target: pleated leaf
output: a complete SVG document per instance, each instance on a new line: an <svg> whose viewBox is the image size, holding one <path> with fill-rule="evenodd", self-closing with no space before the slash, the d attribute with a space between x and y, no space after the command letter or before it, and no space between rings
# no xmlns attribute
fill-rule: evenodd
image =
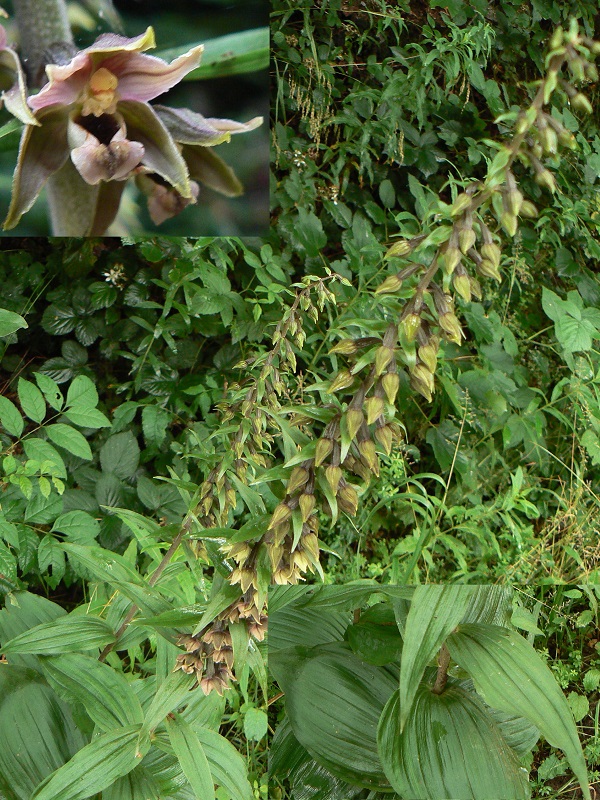
<svg viewBox="0 0 600 800"><path fill-rule="evenodd" d="M586 800L591 800L585 761L572 712L563 693L550 670L528 642L514 631L496 626L472 624L465 624L448 637L447 644L452 657L471 677L477 690L489 705L500 710L525 717L535 725L550 745L562 749L579 782Z"/></svg>
<svg viewBox="0 0 600 800"><path fill-rule="evenodd" d="M271 614L269 621L269 653L299 645L313 646L343 639L344 633L351 620L350 612L328 611L322 609L302 608L296 603L292 603L284 608Z"/></svg>
<svg viewBox="0 0 600 800"><path fill-rule="evenodd" d="M224 788L232 800L254 800L254 792L248 779L245 761L233 745L221 735L202 726L198 726L194 729L208 761L215 783Z"/></svg>
<svg viewBox="0 0 600 800"><path fill-rule="evenodd" d="M19 665L1 664L0 669L0 794L8 800L30 800L33 791L39 783L69 760L85 743L83 736L73 721L69 707L59 699L37 671Z"/></svg>
<svg viewBox="0 0 600 800"><path fill-rule="evenodd" d="M115 641L114 633L111 626L102 618L90 616L76 616L71 615L62 617L54 621L43 623L34 627L3 644L2 653L23 653L47 655L56 655L81 650L92 650Z"/></svg>
<svg viewBox="0 0 600 800"><path fill-rule="evenodd" d="M530 797L527 772L520 767L517 756L504 739L499 728L476 695L467 692L456 685L448 685L441 695L434 694L428 685L422 683L415 692L411 713L402 730L400 726L400 692L396 691L385 707L379 724L378 737L379 756L392 786L403 797L413 800L488 800L495 798L506 800L526 800Z"/></svg>
<svg viewBox="0 0 600 800"><path fill-rule="evenodd" d="M387 668L367 664L357 657L346 643L333 643L311 648L296 648L274 654L270 659L272 668L285 694L286 708L294 736L316 761L337 777L346 782L370 788L386 787L388 783L377 755L376 735L378 720L385 704L397 686L397 675Z"/></svg>
<svg viewBox="0 0 600 800"><path fill-rule="evenodd" d="M120 726L125 726L143 722L143 712L138 698L124 676L107 665L90 656L79 654L68 654L60 656L43 658L42 665L50 682L65 699L78 701L82 703L91 719L105 732Z"/></svg>
<svg viewBox="0 0 600 800"><path fill-rule="evenodd" d="M174 716L166 719L167 731L176 756L197 800L215 800L214 784L207 758L196 734L190 725L180 717Z"/></svg>
<svg viewBox="0 0 600 800"><path fill-rule="evenodd" d="M401 732L410 714L413 699L428 664L441 647L447 637L463 618L474 592L474 587L461 585L424 585L416 587L406 621L403 637L404 643L402 653L399 690L400 714L399 723Z"/></svg>
<svg viewBox="0 0 600 800"><path fill-rule="evenodd" d="M32 796L30 800L83 800L102 791L135 768L139 763L145 752L138 753L136 744L139 732L139 724L112 731L99 736L81 750L69 761L39 786Z"/></svg>

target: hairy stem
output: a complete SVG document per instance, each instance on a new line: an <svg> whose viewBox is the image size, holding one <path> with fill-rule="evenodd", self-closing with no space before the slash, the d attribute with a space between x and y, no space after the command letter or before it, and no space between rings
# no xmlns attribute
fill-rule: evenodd
<svg viewBox="0 0 600 800"><path fill-rule="evenodd" d="M450 661L450 654L446 644L443 644L440 650L438 658L438 669L435 682L431 692L438 695L442 694L445 688L447 680L447 674Z"/></svg>
<svg viewBox="0 0 600 800"><path fill-rule="evenodd" d="M182 528L173 541L163 557L160 563L148 580L148 585L152 587L157 583L169 563L171 558L181 543L184 536L188 531L190 523L187 520L183 523ZM113 650L133 619L138 610L137 605L133 604L115 635L116 637L115 642L108 644L101 653L99 657L99 661L103 662L109 653Z"/></svg>
<svg viewBox="0 0 600 800"><path fill-rule="evenodd" d="M14 0L14 8L20 37L22 57L29 77L29 82L33 85L39 85L40 77L40 69L43 65L44 53L50 46L59 43L74 44L73 38L67 15L67 8L65 0Z"/></svg>

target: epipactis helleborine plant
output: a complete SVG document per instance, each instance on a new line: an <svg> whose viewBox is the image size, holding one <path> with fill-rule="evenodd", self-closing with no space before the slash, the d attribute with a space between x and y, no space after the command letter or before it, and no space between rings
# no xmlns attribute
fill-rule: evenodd
<svg viewBox="0 0 600 800"><path fill-rule="evenodd" d="M228 166L208 148L229 140L231 134L249 131L263 123L260 117L244 124L226 120L210 120L185 109L153 108L149 102L173 87L199 65L203 49L201 44L169 63L143 52L155 46L154 29L148 28L144 34L130 39L113 33L102 34L91 46L78 52L66 64L49 64L46 68L47 82L38 93L19 103L25 96L22 72L15 54L0 36L0 70L8 58L17 79L10 91L2 95L7 108L26 125L22 134L9 211L4 224L5 229L13 228L32 206L48 179L60 170L70 158L81 179L91 186L118 181L117 191L104 194L104 202L109 198L113 208L103 212L103 227L107 228L116 215L127 178L135 177L148 200L151 217L158 224L196 201L199 189L197 180L229 196L241 193L241 186Z"/></svg>

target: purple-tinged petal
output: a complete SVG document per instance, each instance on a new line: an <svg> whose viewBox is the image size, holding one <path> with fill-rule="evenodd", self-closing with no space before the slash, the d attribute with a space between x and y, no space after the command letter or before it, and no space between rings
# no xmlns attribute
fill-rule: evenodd
<svg viewBox="0 0 600 800"><path fill-rule="evenodd" d="M108 143L103 145L95 136L73 120L69 120L68 139L71 149L71 160L84 180L91 185L96 185L102 181L123 180L140 164L144 155L144 146L137 141L133 142L127 139L124 126L121 126Z"/></svg>
<svg viewBox="0 0 600 800"><path fill-rule="evenodd" d="M5 229L15 228L22 215L31 208L49 177L58 171L68 159L69 153L67 138L67 127L68 117L65 109L59 108L41 112L38 118L41 126L26 126L22 133L17 164L13 178L11 203L4 225Z"/></svg>
<svg viewBox="0 0 600 800"><path fill-rule="evenodd" d="M187 206L196 202L199 191L198 183L191 181L192 197L185 198L170 186L158 182L148 175L141 174L136 179L136 183L142 192L148 196L148 208L149 214L154 224L158 225L182 212Z"/></svg>
<svg viewBox="0 0 600 800"><path fill-rule="evenodd" d="M49 106L58 104L64 106L71 105L78 99L88 82L92 73L93 64L89 55L83 51L77 54L67 65L47 65L46 70L49 81L37 94L28 99L29 106L35 111Z"/></svg>
<svg viewBox="0 0 600 800"><path fill-rule="evenodd" d="M27 104L27 88L24 73L17 55L15 51L9 48L2 47L0 43L0 69L6 69L10 75L14 75L15 81L10 89L2 93L1 98L10 113L26 125L39 125L38 121L32 113Z"/></svg>
<svg viewBox="0 0 600 800"><path fill-rule="evenodd" d="M199 45L183 55L177 58L170 64L158 58L144 54L125 52L119 52L102 60L102 66L118 77L118 89L121 99L147 102L162 94L180 82L185 76L199 65L204 46Z"/></svg>
<svg viewBox="0 0 600 800"><path fill-rule="evenodd" d="M159 119L150 105L133 101L121 101L119 105L119 111L125 120L128 138L142 143L145 149L143 163L151 172L155 172L174 187L184 197L188 198L192 196L187 168L179 150L166 128Z"/></svg>
<svg viewBox="0 0 600 800"><path fill-rule="evenodd" d="M231 168L209 148L200 146L183 145L182 154L188 166L190 177L199 181L210 188L226 196L231 197L240 196L243 192L243 186Z"/></svg>
<svg viewBox="0 0 600 800"><path fill-rule="evenodd" d="M209 123L202 115L187 109L175 109L155 104L154 110L167 128L175 141L181 144L190 144L206 146L213 146L230 140L230 134L219 131Z"/></svg>
<svg viewBox="0 0 600 800"><path fill-rule="evenodd" d="M100 55L117 51L139 52L154 48L156 44L153 27L149 26L144 33L132 38L113 33L106 33L99 36L92 45L82 51L93 55Z"/></svg>
<svg viewBox="0 0 600 800"><path fill-rule="evenodd" d="M227 119L207 118L206 122L218 131L227 132L233 134L249 132L261 126L265 120L259 116L252 119L245 123L238 122Z"/></svg>

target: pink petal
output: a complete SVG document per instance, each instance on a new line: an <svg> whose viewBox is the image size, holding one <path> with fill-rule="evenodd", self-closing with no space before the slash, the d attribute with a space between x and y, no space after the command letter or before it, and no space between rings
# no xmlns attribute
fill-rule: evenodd
<svg viewBox="0 0 600 800"><path fill-rule="evenodd" d="M170 64L158 58L144 54L125 52L120 52L102 60L102 66L117 76L119 81L118 90L120 98L124 100L135 100L141 102L146 102L153 99L179 83L185 76L199 65L203 49L203 45L194 48L187 53L177 58Z"/></svg>
<svg viewBox="0 0 600 800"><path fill-rule="evenodd" d="M5 49L7 45L7 35L6 30L4 26L0 25L0 49Z"/></svg>
<svg viewBox="0 0 600 800"><path fill-rule="evenodd" d="M95 185L102 181L123 180L139 165L144 155L144 146L138 142L127 141L123 127L118 131L108 145L101 144L96 137L75 123L71 123L69 127L69 137L72 144L83 142L71 150L71 158L79 173L88 184Z"/></svg>
<svg viewBox="0 0 600 800"><path fill-rule="evenodd" d="M90 57L83 51L75 56L67 65L47 65L46 70L49 81L38 94L29 98L28 103L31 108L36 111L51 105L70 105L77 100L87 83L91 75L93 65Z"/></svg>
<svg viewBox="0 0 600 800"><path fill-rule="evenodd" d="M263 123L263 117L256 117L245 123L241 123L227 119L206 118L206 122L216 130L229 132L233 134L248 132L260 127Z"/></svg>
<svg viewBox="0 0 600 800"><path fill-rule="evenodd" d="M94 43L82 52L93 54L99 54L108 53L114 51L142 51L156 47L153 27L149 26L144 33L136 37L131 38L112 33L106 33L99 36Z"/></svg>

